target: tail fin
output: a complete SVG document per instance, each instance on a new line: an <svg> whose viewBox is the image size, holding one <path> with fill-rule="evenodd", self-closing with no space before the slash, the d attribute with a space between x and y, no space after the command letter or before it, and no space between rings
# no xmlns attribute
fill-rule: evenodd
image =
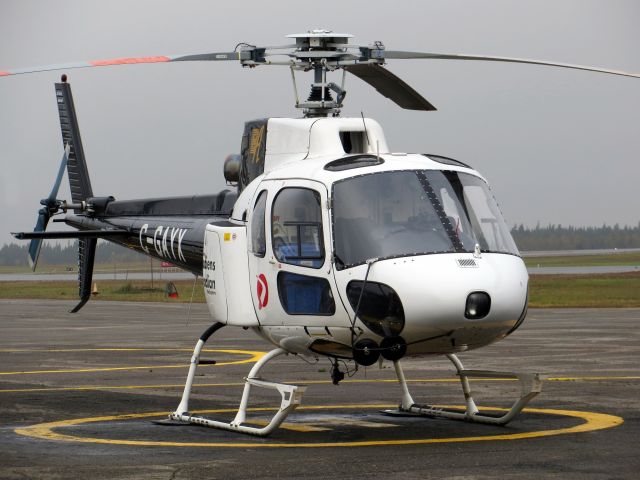
<svg viewBox="0 0 640 480"><path fill-rule="evenodd" d="M67 170L72 198L72 202L78 204L93 196L92 188L86 163L70 84L66 83L66 79L63 75L62 83L55 83L55 88L59 114L63 145L70 145L67 163ZM97 238L81 238L77 241L79 246L78 257L78 278L80 302L72 309L71 314L79 311L91 297L91 286Z"/></svg>
<svg viewBox="0 0 640 480"><path fill-rule="evenodd" d="M78 241L78 281L80 301L69 313L75 313L80 310L91 297L91 286L97 238L80 238Z"/></svg>
<svg viewBox="0 0 640 480"><path fill-rule="evenodd" d="M72 203L79 203L93 196L92 188L86 163L75 109L70 84L66 83L64 76L63 83L55 83L55 88L59 114L62 135L63 145L70 145L70 150L67 163L67 169L72 199Z"/></svg>

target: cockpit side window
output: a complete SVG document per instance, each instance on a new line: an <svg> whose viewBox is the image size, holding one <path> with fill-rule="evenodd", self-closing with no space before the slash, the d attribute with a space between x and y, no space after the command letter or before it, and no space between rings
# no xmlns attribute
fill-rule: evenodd
<svg viewBox="0 0 640 480"><path fill-rule="evenodd" d="M479 245L481 251L486 252L506 253L520 255L510 234L509 229L487 184L480 178L466 173L453 171L425 171L426 176L429 182L438 193L437 200L442 204L450 223L454 226L455 238L461 242L464 251L472 251L475 244Z"/></svg>
<svg viewBox="0 0 640 480"><path fill-rule="evenodd" d="M274 254L277 260L284 263L314 268L320 268L324 262L325 254L324 250L321 207L321 198L318 192L310 189L289 187L281 190L274 199L272 210L272 242Z"/></svg>
<svg viewBox="0 0 640 480"><path fill-rule="evenodd" d="M433 171L427 171L425 174L436 195L436 199L440 202L455 240L460 242L462 250L467 251L473 251L475 246L479 241L469 221L469 206L462 200L464 195L464 188L457 173L453 172Z"/></svg>
<svg viewBox="0 0 640 480"><path fill-rule="evenodd" d="M254 207L251 226L251 250L253 254L259 257L264 257L266 253L265 215L267 195L267 191L263 190L259 195Z"/></svg>

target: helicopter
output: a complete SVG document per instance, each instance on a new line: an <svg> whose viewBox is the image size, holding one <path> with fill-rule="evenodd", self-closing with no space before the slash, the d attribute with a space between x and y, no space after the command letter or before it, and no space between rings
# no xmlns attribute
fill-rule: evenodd
<svg viewBox="0 0 640 480"><path fill-rule="evenodd" d="M388 60L428 59L502 62L551 66L639 78L636 74L585 66L516 58L387 50L381 41L368 45L350 44L353 35L314 30L288 36L292 44L266 48L240 42L231 52L113 59L1 71L0 76L79 68L187 61L235 61L248 68L276 65L289 67L300 118L265 118L246 121L239 152L224 159L223 178L236 189L209 195L118 200L111 196L94 196L70 86L65 73L55 87L64 151L50 196L42 200L34 232L14 232L16 239L30 239L29 262L35 270L42 239L78 238L79 303L70 311L76 314L90 298L94 258L98 238L110 241L172 264L203 278L205 298L214 323L197 339L181 400L166 422L199 425L258 436L269 436L300 403L306 387L261 379L260 370L275 358L290 354L314 359L329 358L334 385L345 377L340 365L370 366L385 360L392 362L401 388L401 402L386 414L441 418L496 425L508 424L543 389L540 374L465 369L457 354L500 341L521 327L527 315L528 272L486 179L469 165L443 155L391 152L380 124L369 117L342 118L347 74L354 75L405 110L433 111L437 108L385 66ZM275 347L255 364L248 374L236 417L228 422L191 414L189 408L191 390L203 347L213 334L225 325L250 329ZM400 363L403 358L444 356L451 361L459 377L466 404L461 410L418 404L412 398ZM473 398L469 378L518 379L522 392L505 414L498 416L480 411ZM247 405L254 386L278 391L282 402L265 427L253 427L247 419ZM307 99L299 97L296 74L314 75ZM63 213L65 217L52 220L74 227L75 231L46 231L50 219ZM72 200L58 200L58 191L66 169ZM341 72L339 84L328 78Z"/></svg>

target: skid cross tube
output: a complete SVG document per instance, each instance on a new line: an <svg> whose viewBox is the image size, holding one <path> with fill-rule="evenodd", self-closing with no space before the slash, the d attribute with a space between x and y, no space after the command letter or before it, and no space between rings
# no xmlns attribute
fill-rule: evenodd
<svg viewBox="0 0 640 480"><path fill-rule="evenodd" d="M169 419L174 421L210 427L258 436L267 436L280 426L289 413L300 405L302 396L307 387L278 383L265 380L258 377L259 371L270 361L277 357L287 353L284 349L278 348L271 351L265 355L254 365L245 381L245 385L238 411L234 420L228 423L209 419L201 416L191 415L188 409L189 399L195 373L199 360L199 356L203 346L211 334L224 325L220 324L215 324L197 341L181 402L175 412L169 414ZM266 426L262 428L258 428L245 425L247 407L252 386L267 388L277 390L281 396L281 403L279 409Z"/></svg>
<svg viewBox="0 0 640 480"><path fill-rule="evenodd" d="M453 363L459 376L465 399L465 411L416 404L410 394L402 368L399 361L394 362L395 371L403 393L401 402L397 410L384 410L385 414L400 416L411 415L443 418L495 425L505 425L513 419L526 405L530 401L539 394L542 388L542 381L539 374L522 374L510 372L501 372L478 370L465 370L461 362L455 354L447 354L447 358ZM520 397L514 402L509 410L503 416L492 416L479 411L473 399L469 382L469 377L483 378L517 379L521 387Z"/></svg>

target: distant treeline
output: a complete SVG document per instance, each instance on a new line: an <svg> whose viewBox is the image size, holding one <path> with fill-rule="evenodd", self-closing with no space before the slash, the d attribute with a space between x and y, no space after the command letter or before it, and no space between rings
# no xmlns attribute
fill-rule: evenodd
<svg viewBox="0 0 640 480"><path fill-rule="evenodd" d="M625 226L621 227L617 224L613 226L591 227L564 227L560 225L549 225L545 227L538 225L532 229L525 227L521 225L512 229L511 232L519 249L525 251L567 250L640 248L640 221L636 227Z"/></svg>
<svg viewBox="0 0 640 480"><path fill-rule="evenodd" d="M42 245L39 260L39 264L59 265L64 265L68 264L73 265L77 263L77 258L78 252L77 241L71 242L67 245L51 244L45 241ZM109 242L99 241L96 251L96 257L95 261L99 263L124 263L144 261L147 257L134 251ZM28 265L27 255L28 249L28 241L20 244L6 244L0 248L0 266L17 266Z"/></svg>
<svg viewBox="0 0 640 480"><path fill-rule="evenodd" d="M640 221L637 226L633 227L626 226L622 227L618 225L597 227L564 227L560 225L549 225L545 227L538 225L534 228L524 227L522 224L510 230L519 249L523 251L550 250L610 249L619 248L640 248ZM66 245L43 243L42 247L39 261L43 264L58 265L63 264L75 264L77 260L77 241ZM144 261L145 257L138 253L112 243L100 241L97 246L96 261L100 263L123 263L139 261ZM19 244L11 243L0 248L0 266L19 266L27 264L27 253L28 243Z"/></svg>

